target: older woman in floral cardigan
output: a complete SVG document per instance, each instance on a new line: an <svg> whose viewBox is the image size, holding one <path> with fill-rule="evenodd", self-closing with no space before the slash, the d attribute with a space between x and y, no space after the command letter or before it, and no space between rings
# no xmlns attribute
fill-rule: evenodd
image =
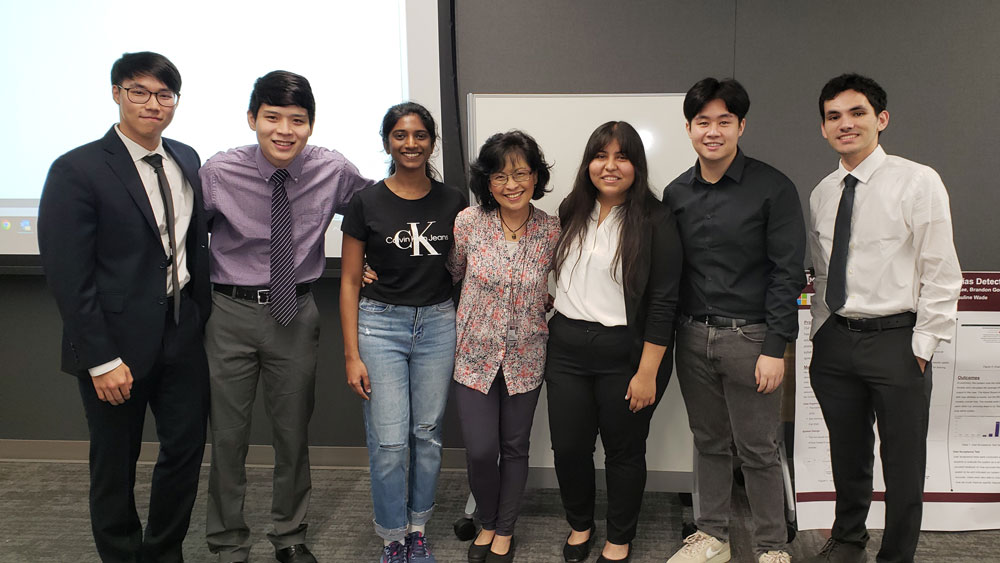
<svg viewBox="0 0 1000 563"><path fill-rule="evenodd" d="M543 377L548 333L545 317L549 299L547 282L560 232L559 220L534 207L530 202L543 196L549 179L549 168L535 140L521 131L512 131L490 136L471 168L471 188L480 205L463 210L456 218L449 268L455 281L464 279L457 317L457 341L453 395L457 403L467 455L469 480L482 529L468 550L470 563L512 561L514 553L513 534L528 471L529 436Z"/></svg>

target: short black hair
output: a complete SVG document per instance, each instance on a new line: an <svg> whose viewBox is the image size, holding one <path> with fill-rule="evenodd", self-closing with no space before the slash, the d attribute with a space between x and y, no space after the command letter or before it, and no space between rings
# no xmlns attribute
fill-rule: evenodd
<svg viewBox="0 0 1000 563"><path fill-rule="evenodd" d="M739 121L743 120L748 112L750 105L749 95L743 86L734 79L725 79L721 81L711 77L701 80L692 86L686 94L683 105L683 109L686 120L689 124L707 104L716 99L722 100L728 111L736 115Z"/></svg>
<svg viewBox="0 0 1000 563"><path fill-rule="evenodd" d="M491 211L500 207L490 191L490 176L503 170L508 162L517 156L521 156L532 172L538 176L531 199L537 200L544 196L550 177L551 165L546 162L543 152L533 137L519 130L512 130L504 133L497 133L489 137L484 143L475 162L470 165L470 188L477 200L484 210Z"/></svg>
<svg viewBox="0 0 1000 563"><path fill-rule="evenodd" d="M250 99L249 111L256 119L261 105L265 104L280 107L299 106L307 110L310 127L315 123L315 100L308 80L303 76L287 71L278 70L270 72L256 80Z"/></svg>
<svg viewBox="0 0 1000 563"><path fill-rule="evenodd" d="M169 90L176 94L180 94L182 80L179 72L175 65L164 56L154 52L145 51L133 53L124 53L113 65L111 71L111 84L121 86L123 81L145 75L151 76L166 85Z"/></svg>
<svg viewBox="0 0 1000 563"><path fill-rule="evenodd" d="M876 115L886 110L887 104L887 95L884 89L874 80L856 73L845 73L830 80L824 85L819 97L819 111L822 120L826 117L824 108L825 102L833 99L842 92L849 90L854 90L864 95L872 106Z"/></svg>

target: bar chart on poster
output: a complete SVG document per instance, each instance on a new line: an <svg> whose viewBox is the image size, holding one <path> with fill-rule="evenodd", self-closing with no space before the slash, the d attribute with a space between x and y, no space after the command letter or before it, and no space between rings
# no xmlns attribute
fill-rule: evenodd
<svg viewBox="0 0 1000 563"><path fill-rule="evenodd" d="M950 342L942 342L934 353L932 368L933 377L927 445L928 450L922 529L950 531L1000 528L1000 424L1000 272L965 272L956 320L955 332ZM835 495L830 466L829 445L825 423L810 385L808 368L811 355L809 302L811 298L811 282L800 300L800 335L796 344L797 384L795 427L795 458L798 523L800 529L829 528L833 524ZM881 462L876 454L873 501L868 521L869 528L883 528L885 484L882 477Z"/></svg>

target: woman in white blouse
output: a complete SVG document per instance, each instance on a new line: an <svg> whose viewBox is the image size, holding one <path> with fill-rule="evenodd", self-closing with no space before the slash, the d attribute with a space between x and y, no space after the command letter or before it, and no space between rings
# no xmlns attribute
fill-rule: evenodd
<svg viewBox="0 0 1000 563"><path fill-rule="evenodd" d="M563 549L566 562L587 560L594 534L595 475L593 455L598 432L604 445L608 501L607 538L598 562L629 560L646 478L645 445L652 413L670 378L675 313L683 253L673 218L649 190L645 148L636 130L626 122L607 122L596 129L590 137L572 191L559 208L562 238L556 251L556 313L549 325L550 334L545 373L551 439L562 500L571 530Z"/></svg>

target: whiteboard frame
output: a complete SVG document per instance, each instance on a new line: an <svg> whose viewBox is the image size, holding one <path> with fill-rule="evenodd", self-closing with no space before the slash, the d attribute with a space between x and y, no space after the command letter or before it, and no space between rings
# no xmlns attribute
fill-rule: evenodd
<svg viewBox="0 0 1000 563"><path fill-rule="evenodd" d="M655 142L667 148L655 152L647 150L651 187L659 198L664 187L674 178L692 166L697 157L686 132L682 107L684 94L657 93L601 94L488 94L470 93L467 98L468 152L470 164L478 155L478 149L488 136L498 132L519 128L535 137L553 168L551 185L554 191L534 204L552 215L568 192L581 160L584 145L593 129L609 120L628 120L642 135L644 126L629 119L617 118L614 114L630 114L639 103L661 102L663 106L652 119L659 122ZM693 444L684 404L674 375L653 417L647 444L648 491L693 491ZM553 101L571 113L581 111L571 107L582 102L591 103L597 115L583 126L590 127L581 139L569 139L564 143L552 142L554 133L542 133L544 124L536 122L534 126L525 126L517 111L519 106L527 110L542 106L552 106ZM529 485L539 487L556 487L547 417L546 391L543 387L536 412L531 436ZM555 123L557 131L573 117L552 113L542 118ZM511 126L484 126L483 122L494 124L505 119L485 113L505 111ZM595 466L603 469L603 449L598 441ZM577 147L575 157L558 156L564 147ZM553 185L569 176L569 185ZM603 477L598 475L598 486L603 486ZM664 156L660 151L673 151ZM580 135L578 131L566 135Z"/></svg>

